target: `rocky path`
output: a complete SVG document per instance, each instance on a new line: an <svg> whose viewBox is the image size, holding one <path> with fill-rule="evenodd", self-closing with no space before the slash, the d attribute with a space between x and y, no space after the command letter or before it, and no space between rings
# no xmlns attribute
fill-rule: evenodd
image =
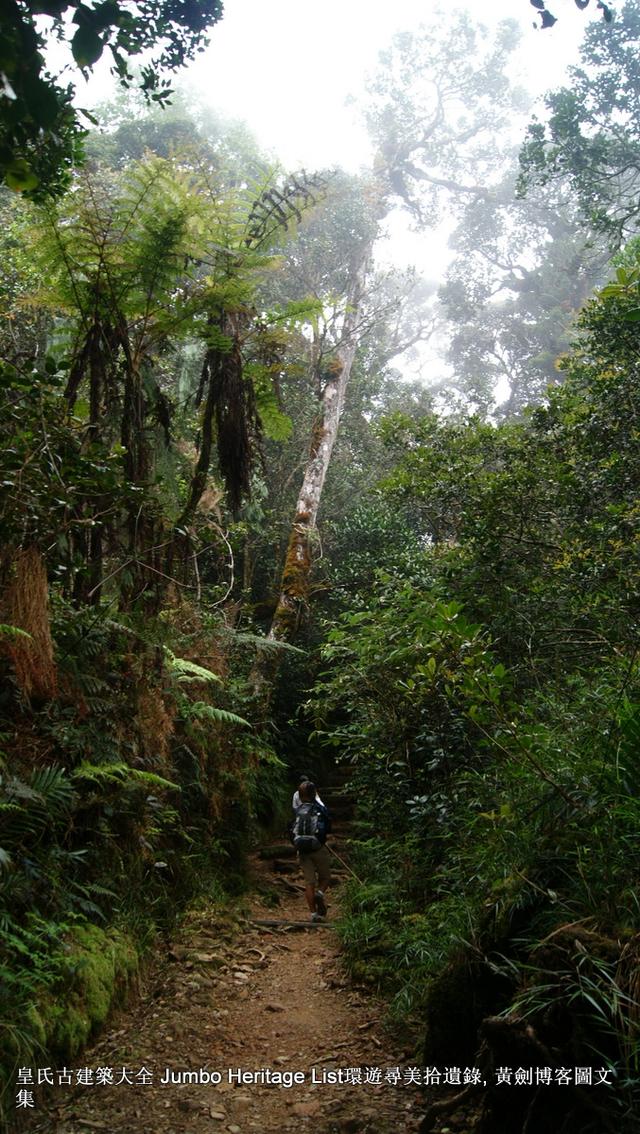
<svg viewBox="0 0 640 1134"><path fill-rule="evenodd" d="M394 1044L382 1027L383 1006L371 995L350 986L341 966L338 937L331 927L257 926L255 920L308 921L300 879L280 863L281 873L273 873L273 863L255 858L256 888L247 906L231 920L228 913L195 912L147 979L143 994L133 1009L123 1014L73 1068L52 1069L55 1082L42 1106L28 1115L28 1131L56 1134L206 1134L308 1130L318 1134L384 1134L417 1130L421 1108L419 1092L407 1072L413 1053ZM339 907L339 887L331 893L331 918ZM58 1082L59 1070L68 1071L70 1081Z"/></svg>

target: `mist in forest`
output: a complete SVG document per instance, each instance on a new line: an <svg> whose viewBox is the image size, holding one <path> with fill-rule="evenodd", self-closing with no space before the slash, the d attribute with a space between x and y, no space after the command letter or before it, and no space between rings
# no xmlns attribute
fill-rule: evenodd
<svg viewBox="0 0 640 1134"><path fill-rule="evenodd" d="M280 0L127 1L15 0L0 12L0 405L0 1128L62 1133L70 1127L205 1134L212 1122L276 1133L310 1119L319 1134L346 1130L495 1134L631 1134L638 1122L640 907L638 896L640 685L639 653L640 0L515 0L473 5ZM140 1060L145 1110L111 1073ZM216 1092L232 1047L239 1090ZM322 1085L311 1099L283 1095L293 1083Z"/></svg>
<svg viewBox="0 0 640 1134"><path fill-rule="evenodd" d="M366 181L382 163L389 167L390 194L372 254L381 270L398 274L397 288L414 329L393 360L397 373L430 388L440 410L505 417L543 396L547 383L558 381L557 359L569 343L573 315L608 268L607 248L592 233L561 186L527 195L518 195L519 155L532 115L543 114L546 84L564 81L567 66L577 62L586 17L567 6L552 33L542 28L537 9L503 2L480 14L470 5L444 11L435 6L428 20L413 0L394 5L329 5L320 21L312 10L281 2L273 14L251 0L229 5L210 47L177 79L177 101L189 107L198 131L217 118L251 134L266 156L288 169L343 170ZM119 116L144 114L142 105L118 92L103 60L77 101L104 108L98 118L112 131ZM415 149L420 129L434 131L421 156ZM268 38L275 18L279 32L266 52L260 47ZM393 154L397 134L408 153ZM468 86L457 71L464 56ZM414 156L420 159L418 177L410 171ZM602 22L595 11L589 15L596 29ZM424 328L416 339L416 323Z"/></svg>

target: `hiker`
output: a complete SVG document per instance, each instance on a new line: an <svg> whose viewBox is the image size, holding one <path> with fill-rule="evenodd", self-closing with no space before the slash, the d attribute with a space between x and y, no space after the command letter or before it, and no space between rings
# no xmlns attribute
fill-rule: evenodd
<svg viewBox="0 0 640 1134"><path fill-rule="evenodd" d="M299 786L293 794L292 805L294 816L301 804L300 793ZM299 780L300 784L305 782L310 783L312 782L311 777L305 773L300 773ZM325 806L316 789L315 799L321 806Z"/></svg>
<svg viewBox="0 0 640 1134"><path fill-rule="evenodd" d="M324 895L331 882L330 859L326 844L326 837L332 827L328 809L318 799L315 785L309 781L303 781L300 785L298 791L300 803L291 826L291 839L298 854L298 858L305 882L305 895L313 923L319 921L328 913Z"/></svg>

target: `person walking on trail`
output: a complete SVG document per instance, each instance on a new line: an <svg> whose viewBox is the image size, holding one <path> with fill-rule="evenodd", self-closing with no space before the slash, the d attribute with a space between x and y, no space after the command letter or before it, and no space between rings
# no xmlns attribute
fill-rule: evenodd
<svg viewBox="0 0 640 1134"><path fill-rule="evenodd" d="M293 795L292 801L292 805L294 816L301 804L300 792L299 787L297 788ZM300 782L302 783L306 782L311 783L312 781L309 775L302 773L300 776ZM315 799L321 806L325 806L316 788L316 794Z"/></svg>
<svg viewBox="0 0 640 1134"><path fill-rule="evenodd" d="M300 801L291 828L291 838L297 852L305 883L305 897L314 922L320 921L328 913L324 895L331 882L330 858L325 839L331 828L331 822L328 810L318 799L315 785L309 781L304 781L299 786L298 793Z"/></svg>

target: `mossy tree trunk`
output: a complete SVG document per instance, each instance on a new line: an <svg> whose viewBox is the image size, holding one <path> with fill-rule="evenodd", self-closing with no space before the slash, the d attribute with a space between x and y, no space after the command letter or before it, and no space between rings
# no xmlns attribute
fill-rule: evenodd
<svg viewBox="0 0 640 1134"><path fill-rule="evenodd" d="M358 344L358 333L366 275L372 247L367 245L355 266L346 298L344 319L339 342L327 360L323 359L319 342L314 343L314 374L319 395L319 414L313 426L308 455L288 542L278 599L268 636L268 640L289 642L294 638L308 603L313 557L313 547L318 512L324 485L338 431L353 362ZM259 658L254 669L253 683L256 693L263 693L267 684L275 675L280 655L277 651L265 651Z"/></svg>

